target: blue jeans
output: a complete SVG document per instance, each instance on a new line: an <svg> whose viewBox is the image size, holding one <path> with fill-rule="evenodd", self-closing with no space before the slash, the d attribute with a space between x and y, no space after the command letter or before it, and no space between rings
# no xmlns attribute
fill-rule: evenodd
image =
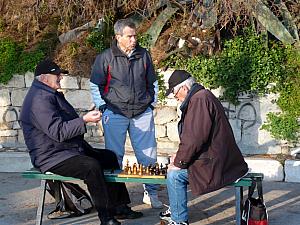
<svg viewBox="0 0 300 225"><path fill-rule="evenodd" d="M188 174L187 169L182 169L178 170L172 170L168 171L167 178L167 185L171 215L171 219L176 222L183 222L188 220L187 194L188 176Z"/></svg>
<svg viewBox="0 0 300 225"><path fill-rule="evenodd" d="M148 108L144 113L140 115L133 118L128 118L119 114L116 114L111 111L107 109L104 112L102 118L102 122L104 133L105 144L105 148L113 151L116 155L121 168L122 168L122 163L125 152L125 144L127 131L138 163L147 166L151 164L153 165L157 160L157 152L155 134L155 127L154 123L153 112L151 108ZM144 189L151 195L157 194L158 185L145 184Z"/></svg>

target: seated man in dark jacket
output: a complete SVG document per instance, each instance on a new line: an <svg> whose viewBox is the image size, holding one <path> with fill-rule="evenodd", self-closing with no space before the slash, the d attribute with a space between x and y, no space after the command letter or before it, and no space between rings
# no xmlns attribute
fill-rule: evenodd
<svg viewBox="0 0 300 225"><path fill-rule="evenodd" d="M189 224L188 220L187 197L187 185L190 184L191 191L196 195L200 195L217 190L235 181L245 175L248 171L248 167L235 141L232 130L221 103L210 91L205 89L202 85L195 83L195 79L187 72L183 70L175 70L170 77L168 82L169 86L166 95L172 94L181 104L180 109L182 113L181 118L178 124L178 130L180 141L177 153L171 157L171 162L168 168L167 185L170 207L167 211L160 214L161 219L169 221L168 225L185 225Z"/></svg>
<svg viewBox="0 0 300 225"><path fill-rule="evenodd" d="M89 112L80 118L72 106L68 103L63 94L57 91L60 87L60 81L63 75L68 71L61 70L58 65L53 62L48 60L44 60L37 65L35 72L35 78L24 100L20 116L20 120L23 131L26 144L31 158L32 164L43 172L52 172L60 175L74 177L84 180L92 197L102 225L117 225L122 224L115 219L118 218L137 218L142 216L142 213L133 211L127 205L130 201L128 192L124 183L106 183L104 178L103 169L112 168L119 168L118 162L114 153L110 151L95 151L83 138L84 133L86 133L86 122L98 122L100 119L100 113L96 111Z"/></svg>

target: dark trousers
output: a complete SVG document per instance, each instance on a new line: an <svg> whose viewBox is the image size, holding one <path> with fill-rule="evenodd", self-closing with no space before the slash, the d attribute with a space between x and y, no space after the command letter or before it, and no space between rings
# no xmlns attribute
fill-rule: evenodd
<svg viewBox="0 0 300 225"><path fill-rule="evenodd" d="M114 153L108 150L91 149L87 149L85 152L86 155L80 155L72 157L64 161L49 169L49 171L59 175L65 176L69 176L81 179L85 182L87 186L96 208L99 218L111 217L113 208L117 206L130 203L130 200L128 192L124 183L113 183L105 182L103 171L105 169L119 169L119 165L116 157Z"/></svg>

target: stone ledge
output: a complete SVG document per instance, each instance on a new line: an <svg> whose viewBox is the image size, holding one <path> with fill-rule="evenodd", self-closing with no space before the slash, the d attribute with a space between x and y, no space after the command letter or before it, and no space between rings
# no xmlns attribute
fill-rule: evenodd
<svg viewBox="0 0 300 225"><path fill-rule="evenodd" d="M285 163L285 181L290 182L300 182L300 160L286 160Z"/></svg>
<svg viewBox="0 0 300 225"><path fill-rule="evenodd" d="M25 170L32 168L32 166L29 155L28 153L14 152L1 152L0 155L0 172L22 172Z"/></svg>
<svg viewBox="0 0 300 225"><path fill-rule="evenodd" d="M276 160L272 159L258 158L246 158L246 162L248 163L250 169L249 172L258 172L264 174L264 181L277 181L296 182L300 182L300 160L285 160L285 168ZM32 168L32 166L28 152L4 152L0 152L0 172L21 172L28 169ZM132 151L127 151L123 161L123 165L126 165L127 158L130 162L130 165L137 161ZM168 163L169 158L166 154L158 156L158 162L164 164ZM103 148L100 144L99 146L94 146L96 147ZM286 175L284 180L284 171Z"/></svg>
<svg viewBox="0 0 300 225"><path fill-rule="evenodd" d="M273 159L259 158L247 158L246 156L245 160L247 163L249 168L249 172L259 173L263 173L264 175L264 180L267 181L284 181L284 169L282 165L279 161Z"/></svg>

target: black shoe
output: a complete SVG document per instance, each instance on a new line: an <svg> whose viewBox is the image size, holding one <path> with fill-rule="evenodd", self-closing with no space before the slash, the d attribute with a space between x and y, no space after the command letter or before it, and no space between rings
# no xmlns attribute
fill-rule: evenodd
<svg viewBox="0 0 300 225"><path fill-rule="evenodd" d="M101 224L99 225L121 225L121 223L115 219L113 218L105 220L101 220Z"/></svg>
<svg viewBox="0 0 300 225"><path fill-rule="evenodd" d="M135 219L139 218L143 216L143 213L141 212L134 211L129 207L126 205L121 206L117 207L115 211L114 216L117 219Z"/></svg>

